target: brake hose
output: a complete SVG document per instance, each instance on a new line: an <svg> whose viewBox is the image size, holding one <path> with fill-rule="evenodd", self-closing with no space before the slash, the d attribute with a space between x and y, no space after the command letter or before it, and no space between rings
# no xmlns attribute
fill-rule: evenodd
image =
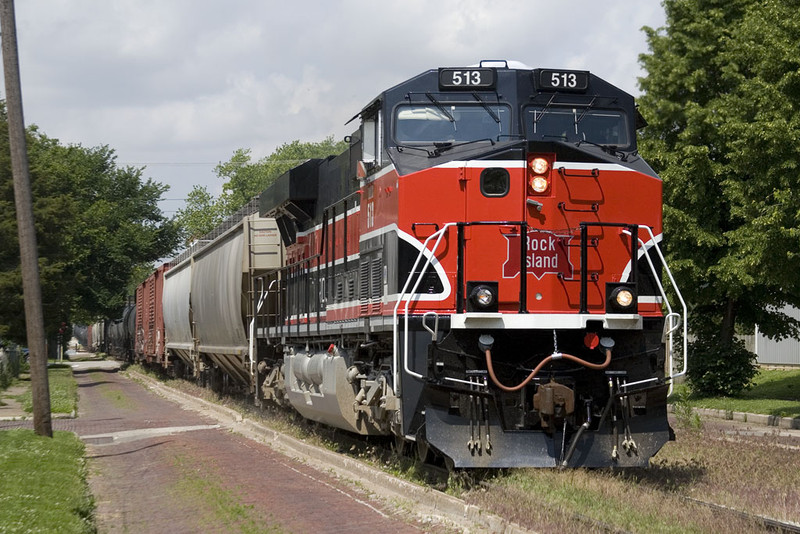
<svg viewBox="0 0 800 534"><path fill-rule="evenodd" d="M611 358L611 348L605 348L606 358L602 364L595 364L569 354L563 353L554 353L543 359L523 381L518 386L510 387L503 384L498 380L494 372L490 348L486 348L485 353L488 372L490 377L495 385L502 390L509 392L517 391L528 385L537 375L542 368L549 362L560 359L567 359L591 369L600 370L604 369L610 364Z"/></svg>

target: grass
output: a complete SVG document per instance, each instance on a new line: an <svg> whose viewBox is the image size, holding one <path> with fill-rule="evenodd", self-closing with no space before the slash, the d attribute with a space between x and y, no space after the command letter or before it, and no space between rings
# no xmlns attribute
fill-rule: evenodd
<svg viewBox="0 0 800 534"><path fill-rule="evenodd" d="M95 532L93 515L94 504L87 485L83 443L74 434L66 432L55 432L52 439L38 436L31 430L0 430L0 514L2 521L0 528L4 533L31 532L90 533Z"/></svg>
<svg viewBox="0 0 800 534"><path fill-rule="evenodd" d="M48 368L48 379L50 395L51 409L51 413L71 413L77 409L77 384L72 374L72 369L68 366L52 366ZM32 392L29 388L25 393L21 394L17 398L26 412L32 413L33 409ZM25 379L20 381L24 383Z"/></svg>
<svg viewBox="0 0 800 534"><path fill-rule="evenodd" d="M688 499L721 504L730 508L782 520L800 522L800 455L773 434L746 437L729 435L728 428L702 422L690 409L695 406L778 415L800 415L800 370L761 370L753 388L736 398L706 399L692 397L687 386L678 387L671 400L675 406L677 440L666 444L647 469L613 470L609 469L560 471L527 469L502 471L478 484L465 484L461 497L473 504L541 532L581 532L619 529L632 532L763 532L764 526L738 516L718 512Z"/></svg>
<svg viewBox="0 0 800 534"><path fill-rule="evenodd" d="M278 534L285 532L278 526L273 524L258 515L252 505L241 504L241 497L232 491L221 486L219 482L219 477L206 465L202 464L195 458L187 456L177 456L172 463L179 473L179 478L172 489L178 496L199 504L199 508L204 511L199 519L203 525L223 525L226 532L239 532L243 534Z"/></svg>
<svg viewBox="0 0 800 534"><path fill-rule="evenodd" d="M753 387L743 392L736 397L697 397L691 394L690 389L684 385L678 386L670 400L674 402L679 399L692 407L729 410L739 412L762 414L783 417L800 417L800 369L785 370L761 369L755 378Z"/></svg>
<svg viewBox="0 0 800 534"><path fill-rule="evenodd" d="M90 374L92 379L98 386L99 394L111 405L120 410L134 410L136 406L133 400L115 387L110 386L106 382L105 372L94 372Z"/></svg>

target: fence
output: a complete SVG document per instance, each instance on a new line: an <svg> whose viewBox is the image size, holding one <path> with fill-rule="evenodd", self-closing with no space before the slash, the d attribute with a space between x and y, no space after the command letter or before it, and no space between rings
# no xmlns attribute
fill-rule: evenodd
<svg viewBox="0 0 800 534"><path fill-rule="evenodd" d="M762 335L757 326L753 338L753 346L751 350L757 354L759 364L764 365L789 366L800 366L800 339L794 338L790 338L779 341L772 340ZM800 319L800 309L788 307L785 307L782 312L796 319Z"/></svg>

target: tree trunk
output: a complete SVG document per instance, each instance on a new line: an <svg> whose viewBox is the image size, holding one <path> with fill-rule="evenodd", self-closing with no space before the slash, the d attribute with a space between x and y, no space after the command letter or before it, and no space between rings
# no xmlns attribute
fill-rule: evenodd
<svg viewBox="0 0 800 534"><path fill-rule="evenodd" d="M729 297L723 310L723 315L720 333L720 342L723 347L729 347L732 345L735 333L735 322L738 308L737 301Z"/></svg>

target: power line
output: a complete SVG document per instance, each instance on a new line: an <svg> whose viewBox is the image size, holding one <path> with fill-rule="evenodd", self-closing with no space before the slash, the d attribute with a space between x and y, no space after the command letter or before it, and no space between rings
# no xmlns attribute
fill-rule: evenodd
<svg viewBox="0 0 800 534"><path fill-rule="evenodd" d="M306 158L302 159L270 160L262 162L260 161L236 162L163 162L118 162L118 165L123 166L149 165L156 166L207 166L211 165L215 166L220 165L229 165L233 164L238 165L280 164L298 164L306 161L310 158Z"/></svg>

